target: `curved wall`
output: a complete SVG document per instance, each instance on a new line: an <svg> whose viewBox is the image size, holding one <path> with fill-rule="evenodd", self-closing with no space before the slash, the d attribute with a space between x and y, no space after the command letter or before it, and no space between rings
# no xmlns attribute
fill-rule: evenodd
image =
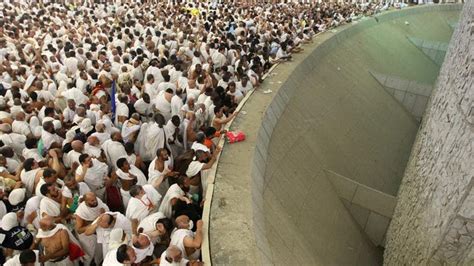
<svg viewBox="0 0 474 266"><path fill-rule="evenodd" d="M380 264L382 252L376 245L383 245L385 232L394 206L394 201L418 127L418 122L412 110L426 106L426 97L407 91L418 89L411 84L434 84L439 71L437 60L441 57L440 44L449 42L452 33L451 22L457 19L461 6L445 5L420 7L387 13L317 36L302 54L296 55L292 63L279 65L262 86L247 102L231 128L246 131L247 141L226 146L219 160L210 213L210 248L212 263L237 265L250 264L373 265ZM428 48L413 43L413 37L427 41ZM272 93L262 93L270 88Z"/></svg>

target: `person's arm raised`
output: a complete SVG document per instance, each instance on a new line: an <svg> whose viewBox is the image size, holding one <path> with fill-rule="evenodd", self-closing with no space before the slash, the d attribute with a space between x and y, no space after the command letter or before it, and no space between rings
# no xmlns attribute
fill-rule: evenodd
<svg viewBox="0 0 474 266"><path fill-rule="evenodd" d="M95 233L98 226L98 223L101 218L104 214L101 214L96 220L86 227L85 231L84 232L85 235L89 236Z"/></svg>
<svg viewBox="0 0 474 266"><path fill-rule="evenodd" d="M211 158L208 163L207 163L203 166L201 170L206 170L211 168L217 159L219 153L221 152L222 148L217 146Z"/></svg>
<svg viewBox="0 0 474 266"><path fill-rule="evenodd" d="M239 114L239 111L236 111L233 113L228 117L224 119L219 119L218 122L222 123L220 124L225 124L232 120L233 118Z"/></svg>
<svg viewBox="0 0 474 266"><path fill-rule="evenodd" d="M196 224L197 229L193 238L189 237L185 237L183 243L184 241L184 246L188 248L200 249L202 244L203 231L202 233L203 222L202 220L198 220Z"/></svg>
<svg viewBox="0 0 474 266"><path fill-rule="evenodd" d="M85 163L87 164L82 164L82 173L80 175L76 173L75 178L77 182L83 182L88 169L89 169L90 164L89 164ZM77 172L77 169L76 170Z"/></svg>

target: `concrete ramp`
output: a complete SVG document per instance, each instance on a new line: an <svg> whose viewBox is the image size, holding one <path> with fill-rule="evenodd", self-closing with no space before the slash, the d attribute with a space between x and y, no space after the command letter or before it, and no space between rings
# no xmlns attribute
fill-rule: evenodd
<svg viewBox="0 0 474 266"><path fill-rule="evenodd" d="M213 265L380 265L387 228L393 211L395 199L417 131L422 111L417 110L418 117L386 89L387 85L374 78L370 71L397 78L399 83L407 81L432 87L438 75L440 66L409 40L407 36L437 43L448 43L453 32L447 21L457 21L461 5L434 5L389 12L378 16L377 20L371 18L319 35L301 54L295 55L293 62L279 65L261 87L249 99L231 128L245 131L247 141L226 146L220 159L215 180L210 219L210 251ZM396 88L401 89L400 84L391 84ZM403 87L405 95L409 87Z"/></svg>

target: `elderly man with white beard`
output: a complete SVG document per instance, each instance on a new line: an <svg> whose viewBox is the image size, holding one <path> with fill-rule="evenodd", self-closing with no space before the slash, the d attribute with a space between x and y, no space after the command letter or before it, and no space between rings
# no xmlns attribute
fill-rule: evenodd
<svg viewBox="0 0 474 266"><path fill-rule="evenodd" d="M103 213L109 210L108 206L103 203L93 192L88 192L83 196L82 201L79 205L75 213L76 222L75 227L76 232L79 240L85 252L89 256L85 262L86 265L88 265L94 260L97 266L100 263L103 257L102 251L102 247L99 245L97 245L97 237L95 234L87 235L85 233L87 227Z"/></svg>

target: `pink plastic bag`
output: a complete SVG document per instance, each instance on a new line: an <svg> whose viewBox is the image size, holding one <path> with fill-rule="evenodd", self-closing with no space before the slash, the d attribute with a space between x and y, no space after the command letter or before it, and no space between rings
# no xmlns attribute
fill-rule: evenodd
<svg viewBox="0 0 474 266"><path fill-rule="evenodd" d="M245 134L241 131L230 131L226 133L226 136L229 142L230 143L234 143L239 142L245 140Z"/></svg>

